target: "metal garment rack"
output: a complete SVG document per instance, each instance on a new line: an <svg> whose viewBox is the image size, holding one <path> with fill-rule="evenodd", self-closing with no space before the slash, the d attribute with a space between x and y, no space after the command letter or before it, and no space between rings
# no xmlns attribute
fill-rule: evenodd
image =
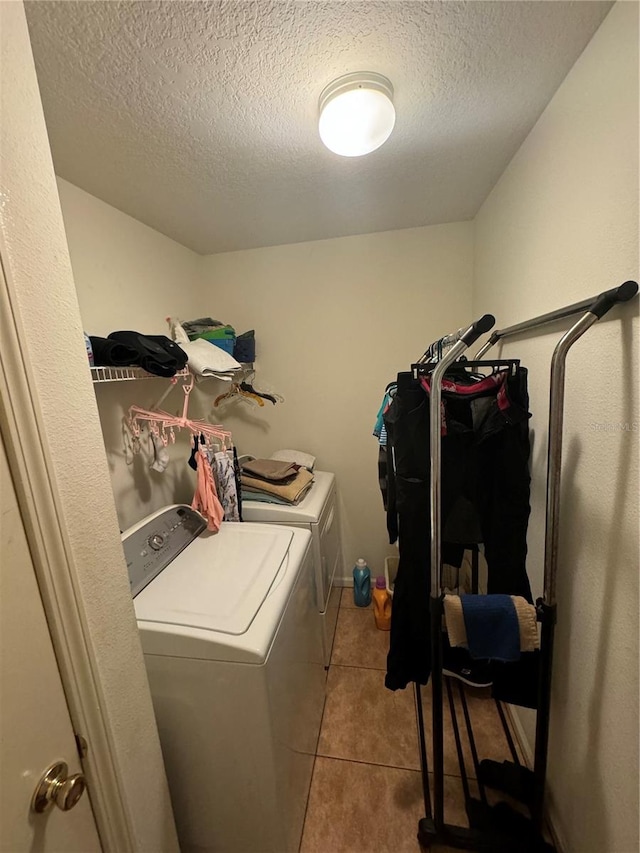
<svg viewBox="0 0 640 853"><path fill-rule="evenodd" d="M416 684L416 693L425 815L419 822L418 839L426 849L433 844L444 844L459 849L489 851L496 853L553 850L543 839L543 820L546 777L554 635L556 619L556 581L558 552L563 416L566 357L571 346L615 305L632 299L638 292L637 282L628 281L620 286L589 299L495 332L477 354L477 359L502 338L518 334L566 317L583 314L564 335L555 348L551 363L544 573L544 594L536 603L538 620L541 624L541 633L534 771L519 765L513 743L509 743L514 762L504 762L505 777L492 785L529 805L531 820L516 814L517 820L493 821L469 828L444 823L443 680L442 667L441 518L441 453L440 414L443 378L448 368L496 322L491 315L486 315L464 330L454 333L455 342L437 363L432 373L430 396L431 582L430 614L431 618L433 773L433 808L430 793L420 684ZM486 806L481 775L482 763L478 761L463 690L459 690L482 798ZM470 802L457 722L454 722L454 733L466 802ZM455 712L451 686L447 678L447 693L453 721ZM425 363L433 353L431 346L420 362ZM507 728L500 705L496 703L506 732Z"/></svg>

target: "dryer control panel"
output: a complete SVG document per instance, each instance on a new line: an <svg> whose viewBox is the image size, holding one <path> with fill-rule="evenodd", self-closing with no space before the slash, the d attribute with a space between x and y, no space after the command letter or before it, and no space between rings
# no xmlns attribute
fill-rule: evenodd
<svg viewBox="0 0 640 853"><path fill-rule="evenodd" d="M140 592L198 536L206 529L206 523L202 517L188 506L172 506L156 514L124 534L122 540L129 576L131 590L133 598Z"/></svg>

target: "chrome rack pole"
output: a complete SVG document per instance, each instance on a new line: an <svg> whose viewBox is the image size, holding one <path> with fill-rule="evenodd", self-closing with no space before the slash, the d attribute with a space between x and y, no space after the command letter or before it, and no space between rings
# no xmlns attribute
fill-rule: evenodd
<svg viewBox="0 0 640 853"><path fill-rule="evenodd" d="M517 324L493 332L489 339L476 353L475 358L479 359L496 343L503 338L518 334L561 319L588 311L599 299L606 298L613 304L630 300L638 292L638 284L633 281L627 281L618 287L598 295Z"/></svg>
<svg viewBox="0 0 640 853"><path fill-rule="evenodd" d="M459 338L437 364L432 374L430 392L430 468L431 598L430 603L432 666L432 717L434 792L433 820L437 831L441 830L444 824L444 778L442 662L441 625L442 619L442 602L440 596L441 528L441 416L442 380L448 367L483 334L495 326L495 318L487 313L461 333Z"/></svg>
<svg viewBox="0 0 640 853"><path fill-rule="evenodd" d="M548 747L554 634L556 619L556 585L558 552L563 424L566 357L571 346L616 304L630 299L638 292L638 284L628 281L619 287L601 294L592 302L587 312L567 331L555 348L551 362L546 504L545 554L544 559L544 597L537 602L538 613L542 624L540 674L539 680L534 769L535 782L532 815L534 825L538 831L542 830Z"/></svg>

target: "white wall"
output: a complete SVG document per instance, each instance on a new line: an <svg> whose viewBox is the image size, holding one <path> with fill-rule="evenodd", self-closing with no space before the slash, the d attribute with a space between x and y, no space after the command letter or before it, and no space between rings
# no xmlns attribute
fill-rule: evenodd
<svg viewBox="0 0 640 853"><path fill-rule="evenodd" d="M304 448L318 457L317 467L335 471L340 483L346 573L357 556L366 556L374 570L381 571L389 548L377 475L377 444L371 433L385 385L410 364L443 329L457 328L470 318L473 242L472 223L460 223L201 257L60 178L59 193L84 328L90 334L106 335L112 330L129 328L159 334L166 333L165 316L191 317L209 315L233 324L238 332L256 329L258 356L256 387L263 381L285 396L285 404L257 409L238 404L215 410L211 405L223 385L209 381L194 391L192 409L230 427L240 451L266 455L281 447ZM169 502L191 502L195 483L192 471L186 465L188 450L184 435L171 449L172 463L163 474L151 470L146 442L131 466L125 461L121 422L130 405L153 406L167 385L162 379L95 386L118 516L122 530ZM177 410L182 400L177 388L162 406Z"/></svg>
<svg viewBox="0 0 640 853"><path fill-rule="evenodd" d="M628 853L638 849L638 347L638 301L615 311L585 334L570 353L567 371L557 629L549 770L554 821L568 853ZM504 327L638 277L638 4L618 2L575 65L476 217L475 314L493 310ZM521 356L530 369L532 426L535 432L529 566L537 593L541 593L549 361L565 323L503 345L504 354Z"/></svg>
<svg viewBox="0 0 640 853"><path fill-rule="evenodd" d="M94 394L86 367L82 329L26 22L22 2L0 3L1 61L1 107L0 220L3 268L13 298L12 309L21 338L25 367L30 377L30 392L40 416L40 441L47 456L69 563L75 567L74 582L86 631L85 639L93 647L95 674L110 732L114 760L137 851L177 851L177 842L162 759L119 536Z"/></svg>
<svg viewBox="0 0 640 853"><path fill-rule="evenodd" d="M336 472L340 494L346 576L358 556L366 557L375 573L384 570L384 555L391 553L377 475L378 444L371 434L386 385L420 356L428 344L446 330L458 328L470 319L473 245L471 222L443 225L214 255L202 259L201 310L234 325L239 332L254 328L257 342L257 389L264 381L285 397L285 403L272 408L248 409L241 403L225 410L225 423L231 428L240 451L266 456L278 448L294 447L317 455L317 468Z"/></svg>
<svg viewBox="0 0 640 853"><path fill-rule="evenodd" d="M58 188L83 326L87 333L104 337L113 331L131 329L152 334L168 334L166 316L176 316L187 319L200 315L200 301L196 279L200 257L190 250L58 177ZM150 469L152 458L147 440L142 440L142 452L134 457L131 466L126 462L123 447L122 419L131 404L152 407L168 386L168 379L152 379L141 381L95 385L120 529L125 529L150 513L172 502L191 502L195 485L193 472L185 465L189 454L187 435L179 436L175 446L169 447L172 462L163 474ZM181 391L177 387L163 404L163 408L181 409ZM197 390L193 395L195 408L199 394Z"/></svg>
<svg viewBox="0 0 640 853"><path fill-rule="evenodd" d="M284 405L261 410L238 406L223 410L241 451L267 455L278 447L297 446L318 456L318 467L337 471L343 506L345 569L361 554L379 571L388 547L376 470L377 445L370 432L385 384L415 359L429 341L471 318L473 246L472 224L462 223L200 257L62 181L60 192L85 329L103 333L130 325L162 333L164 314L194 315L210 313L243 331L255 327L258 351L256 387L265 382L286 396ZM555 822L569 853L626 853L638 847L638 675L638 432L597 429L594 424L638 424L638 304L615 310L577 344L568 361L559 613L550 773ZM618 3L595 36L480 211L475 224L474 316L491 310L502 326L557 307L638 276L638 177L637 4ZM182 467L175 481L154 482L144 467L132 475L121 462L118 423L130 402L152 402L164 383L98 390L122 527L167 501L189 499L193 484ZM529 535L531 575L537 594L541 589L549 359L563 324L504 345L503 353L520 355L530 369L533 446L533 509Z"/></svg>
<svg viewBox="0 0 640 853"><path fill-rule="evenodd" d="M168 329L164 319L169 315L190 316L198 310L199 296L195 287L199 255L61 178L57 178L58 188L83 324L87 334L105 336L112 331L132 328L154 334L165 334Z"/></svg>

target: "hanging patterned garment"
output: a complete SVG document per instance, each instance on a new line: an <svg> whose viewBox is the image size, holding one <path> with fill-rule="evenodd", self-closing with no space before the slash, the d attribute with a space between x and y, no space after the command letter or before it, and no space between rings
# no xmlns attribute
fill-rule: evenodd
<svg viewBox="0 0 640 853"><path fill-rule="evenodd" d="M217 493L224 512L224 521L241 521L240 517L233 449L228 451L209 452L209 458L217 489Z"/></svg>
<svg viewBox="0 0 640 853"><path fill-rule="evenodd" d="M224 511L218 498L212 470L207 453L203 446L196 451L197 479L197 484L191 508L203 514L207 521L207 529L217 533L224 516Z"/></svg>

